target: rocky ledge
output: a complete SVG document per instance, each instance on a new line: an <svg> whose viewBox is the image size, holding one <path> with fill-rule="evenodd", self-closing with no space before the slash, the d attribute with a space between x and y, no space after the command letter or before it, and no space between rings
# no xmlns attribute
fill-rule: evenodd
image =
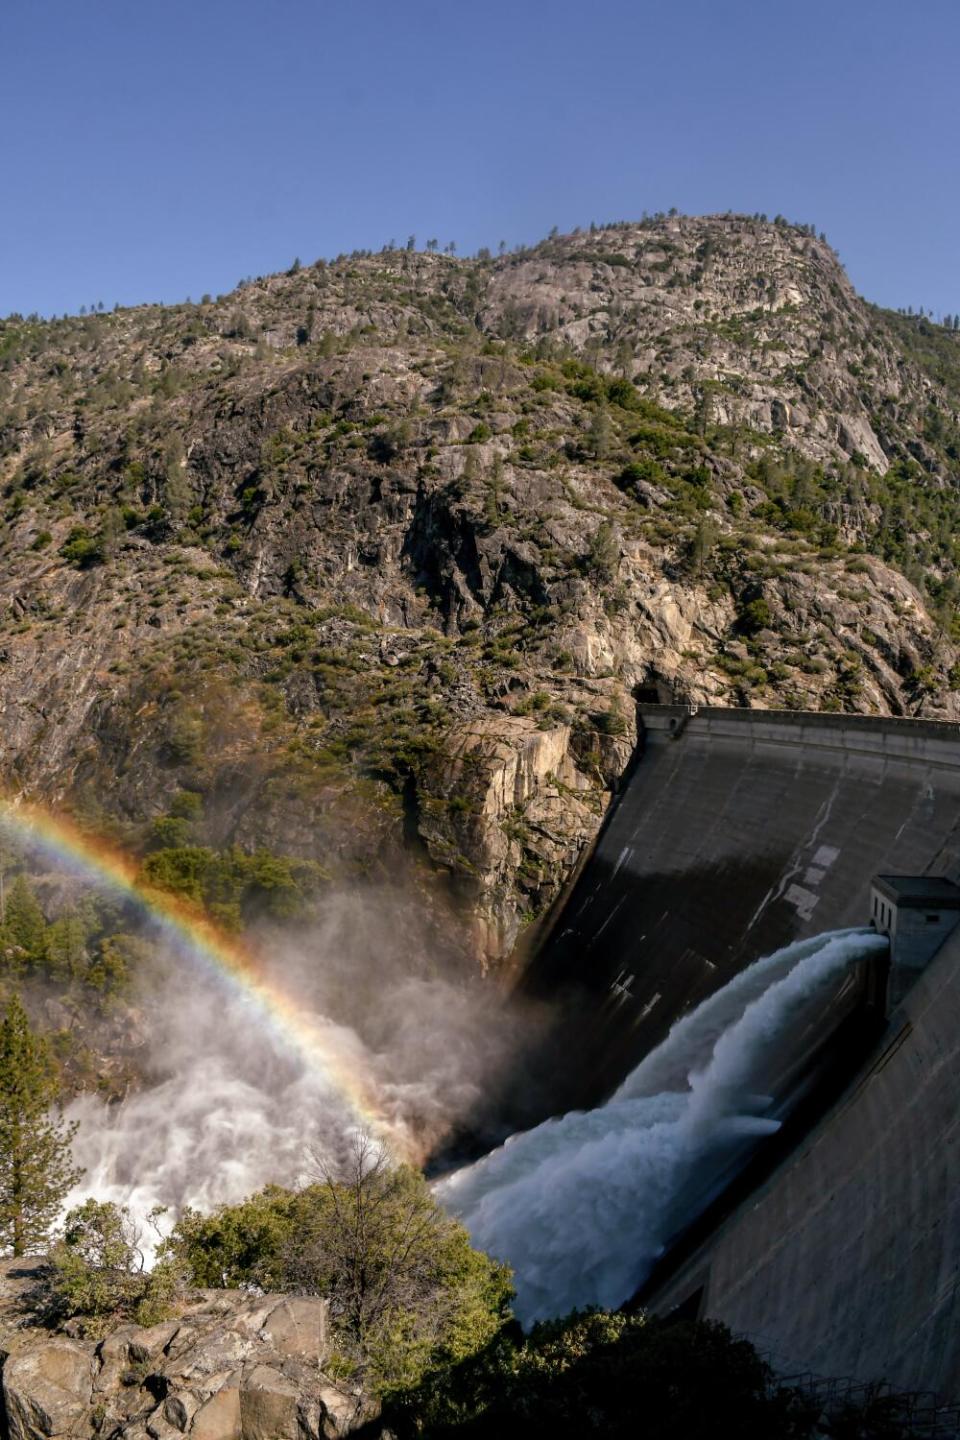
<svg viewBox="0 0 960 1440"><path fill-rule="evenodd" d="M357 1388L333 1378L326 1301L314 1298L218 1291L196 1292L171 1320L145 1328L122 1324L100 1341L41 1328L30 1311L30 1296L41 1274L35 1262L0 1261L0 1357L2 1361L2 1432L13 1440L49 1440L53 1437L111 1440L172 1440L185 1434L197 1440L315 1440L346 1435L376 1419L377 1403Z"/></svg>

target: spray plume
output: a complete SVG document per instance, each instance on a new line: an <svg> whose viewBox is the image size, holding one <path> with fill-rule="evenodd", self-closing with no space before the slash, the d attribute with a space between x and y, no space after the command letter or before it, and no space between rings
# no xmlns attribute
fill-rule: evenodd
<svg viewBox="0 0 960 1440"><path fill-rule="evenodd" d="M273 980L262 958L215 925L198 907L143 883L135 862L107 842L81 830L70 821L36 804L0 800L0 823L30 847L41 850L81 876L134 903L155 926L166 943L215 981L226 999L239 1000L249 1009L248 1025L269 1026L279 1044L300 1057L341 1095L358 1120L400 1157L413 1158L413 1137L389 1120L378 1103L374 1087L346 1033L323 1016L306 1012Z"/></svg>
<svg viewBox="0 0 960 1440"><path fill-rule="evenodd" d="M74 1156L86 1173L68 1205L91 1196L125 1205L142 1225L155 1205L168 1206L171 1219L187 1205L204 1211L245 1198L267 1184L296 1185L316 1176L318 1159L336 1169L359 1125L355 1110L332 1084L324 1067L312 1065L261 1022L243 994L225 995L203 971L184 969L175 953L164 967L162 956L140 977L131 1012L141 1045L134 1062L145 1084L117 1104L83 1093L68 1109L68 1119L80 1121ZM301 1014L322 1013L338 1047L366 1076L392 1132L410 1136L418 1149L431 1151L479 1105L501 1070L529 1039L531 1020L510 1008L485 982L451 973L431 946L429 928L408 895L379 888L331 893L309 932L261 937L267 977Z"/></svg>

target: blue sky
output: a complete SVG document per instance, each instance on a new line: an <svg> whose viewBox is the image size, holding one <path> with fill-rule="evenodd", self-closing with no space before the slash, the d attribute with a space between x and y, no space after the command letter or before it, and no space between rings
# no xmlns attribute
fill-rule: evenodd
<svg viewBox="0 0 960 1440"><path fill-rule="evenodd" d="M183 299L228 290L241 278L358 247L378 248L389 239L454 240L460 252L538 240L555 224L562 229L674 207L692 214L726 209L778 213L824 228L861 292L882 303L960 312L957 238L960 233L960 4L955 0L813 0L789 7L780 0L511 0L358 0L337 4L324 0L6 0L0 11L0 313L75 311L81 304Z"/></svg>

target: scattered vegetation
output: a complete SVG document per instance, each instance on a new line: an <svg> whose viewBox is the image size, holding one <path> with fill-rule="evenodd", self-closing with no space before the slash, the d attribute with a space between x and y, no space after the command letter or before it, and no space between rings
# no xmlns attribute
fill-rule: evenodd
<svg viewBox="0 0 960 1440"><path fill-rule="evenodd" d="M59 1326L70 1320L80 1322L84 1334L98 1336L124 1321L150 1327L173 1313L182 1291L182 1276L169 1258L147 1268L141 1234L124 1207L91 1199L67 1213L61 1233L49 1252L38 1297L46 1323Z"/></svg>

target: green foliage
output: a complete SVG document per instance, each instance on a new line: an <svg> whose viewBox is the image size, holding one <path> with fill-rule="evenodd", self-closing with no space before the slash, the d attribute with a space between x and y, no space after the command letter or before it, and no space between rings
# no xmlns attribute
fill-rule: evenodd
<svg viewBox="0 0 960 1440"><path fill-rule="evenodd" d="M180 896L205 909L222 924L235 929L262 916L277 921L296 919L303 913L308 893L319 877L318 869L307 862L296 862L261 849L250 855L236 847L223 852L199 845L181 844L156 849L144 859L143 876L152 885ZM173 826L183 827L186 822L174 817L163 827L166 832Z"/></svg>
<svg viewBox="0 0 960 1440"><path fill-rule="evenodd" d="M601 403L595 406L591 417L586 439L586 451L592 458L601 461L607 458L613 442L613 433L609 413L605 405Z"/></svg>
<svg viewBox="0 0 960 1440"><path fill-rule="evenodd" d="M47 926L40 906L25 876L21 874L16 877L4 901L2 925L0 925L0 949L8 958L7 968L14 970L41 968L47 959L48 949Z"/></svg>
<svg viewBox="0 0 960 1440"><path fill-rule="evenodd" d="M47 1041L32 1031L18 996L11 997L0 1030L0 1245L15 1256L34 1253L45 1245L63 1199L82 1174L72 1165L69 1148L77 1126L66 1126L53 1110L59 1096L59 1081Z"/></svg>
<svg viewBox="0 0 960 1440"><path fill-rule="evenodd" d="M120 1321L130 1320L140 1325L156 1324L170 1313L181 1282L175 1263L169 1257L147 1272L140 1233L126 1208L90 1199L67 1214L62 1236L52 1248L44 1281L44 1298L48 1319L57 1323L80 1316L86 1334L98 1334Z"/></svg>
<svg viewBox="0 0 960 1440"><path fill-rule="evenodd" d="M64 559L79 568L87 568L102 561L104 557L100 540L91 534L85 526L77 525L71 529L60 551Z"/></svg>
<svg viewBox="0 0 960 1440"><path fill-rule="evenodd" d="M48 926L46 932L46 970L50 978L67 983L82 977L87 969L88 959L88 946L93 928L89 916L81 910L63 915Z"/></svg>
<svg viewBox="0 0 960 1440"><path fill-rule="evenodd" d="M189 821L183 817L166 815L157 818L151 823L149 845L150 850L160 850L179 849L188 845L191 838L192 827Z"/></svg>
<svg viewBox="0 0 960 1440"><path fill-rule="evenodd" d="M619 563L620 553L614 529L610 522L604 520L592 534L583 563L585 572L601 584L608 583L615 577Z"/></svg>
<svg viewBox="0 0 960 1440"><path fill-rule="evenodd" d="M86 984L100 995L101 1001L108 1001L121 994L127 989L131 973L137 957L136 941L128 935L102 936L88 965L85 976Z"/></svg>
<svg viewBox="0 0 960 1440"><path fill-rule="evenodd" d="M421 1174L408 1167L390 1167L377 1147L361 1137L339 1173L296 1192L271 1187L238 1206L225 1206L205 1217L188 1210L180 1220L166 1248L196 1284L258 1285L329 1297L338 1348L346 1363L379 1393L389 1394L416 1384L430 1368L458 1363L488 1345L502 1324L511 1293L507 1270L471 1248L465 1231L439 1208Z"/></svg>
<svg viewBox="0 0 960 1440"><path fill-rule="evenodd" d="M568 1318L536 1326L525 1340L514 1328L502 1330L491 1345L457 1369L433 1372L414 1390L394 1400L386 1417L403 1440L418 1434L432 1440L458 1436L475 1440L542 1434L561 1440L579 1440L586 1434L602 1435L607 1440L711 1440L725 1434L744 1440L814 1440L819 1409L793 1390L778 1386L770 1370L748 1342L734 1339L723 1326L712 1323L672 1323L636 1315L576 1311Z"/></svg>
<svg viewBox="0 0 960 1440"><path fill-rule="evenodd" d="M761 630L769 627L773 618L769 602L762 596L756 596L741 603L738 614L738 622L741 629L746 635L754 635Z"/></svg>
<svg viewBox="0 0 960 1440"><path fill-rule="evenodd" d="M49 982L69 987L79 984L94 992L98 1005L104 1006L126 989L130 976L140 961L141 944L134 936L118 930L121 917L115 906L103 897L86 898L48 923L25 874L18 874L5 893L4 922L0 927L0 970L11 976L38 976Z"/></svg>
<svg viewBox="0 0 960 1440"><path fill-rule="evenodd" d="M606 710L590 712L589 719L594 729L600 734L612 736L620 736L626 733L627 727L626 720L618 704L614 703Z"/></svg>
<svg viewBox="0 0 960 1440"><path fill-rule="evenodd" d="M686 557L686 566L690 573L701 578L709 568L710 560L719 539L719 532L716 523L709 517L705 516L699 522L690 540Z"/></svg>
<svg viewBox="0 0 960 1440"><path fill-rule="evenodd" d="M203 814L203 796L195 791L181 790L174 797L170 806L170 813L171 817L184 820L193 823L199 821Z"/></svg>
<svg viewBox="0 0 960 1440"><path fill-rule="evenodd" d="M651 458L631 460L621 471L617 479L619 487L629 492L636 492L639 486L645 483L662 486L666 479L666 472L660 463Z"/></svg>

